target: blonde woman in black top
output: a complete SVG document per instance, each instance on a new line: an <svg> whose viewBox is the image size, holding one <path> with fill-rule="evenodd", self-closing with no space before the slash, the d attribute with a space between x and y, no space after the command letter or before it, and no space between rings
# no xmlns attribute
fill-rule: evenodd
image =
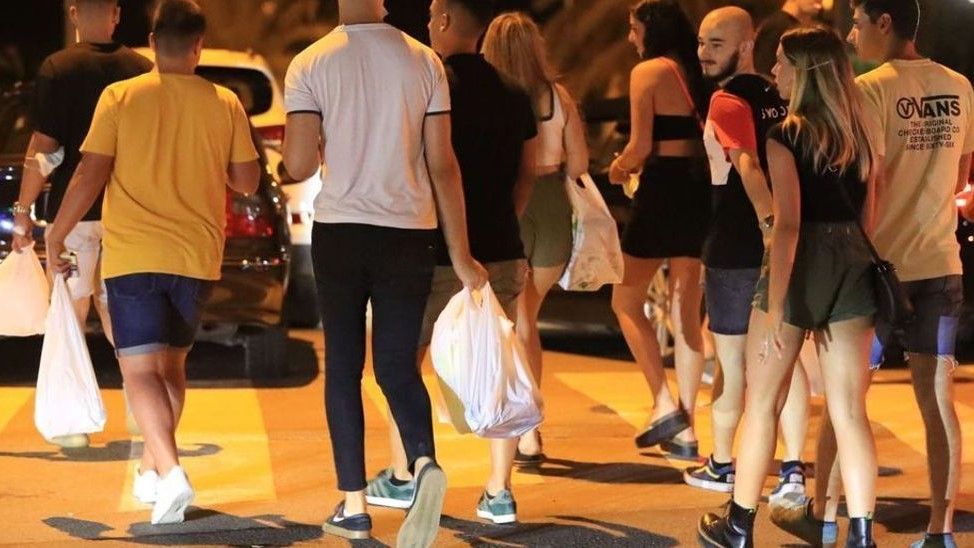
<svg viewBox="0 0 974 548"><path fill-rule="evenodd" d="M869 349L873 334L875 304L872 259L857 223L869 226L869 201L876 168L849 62L842 41L832 30L816 28L794 30L783 36L773 71L781 94L790 98L790 114L768 133L767 148L775 217L769 255L769 266L758 285L748 344L746 406L733 500L726 516L705 515L698 526L699 538L703 546L753 546L753 522L766 473L775 449L778 400L788 384L794 363L807 333L812 332L821 365L829 416L834 426L850 522L847 546L874 546L871 530L877 468L874 443L864 402L869 378Z"/></svg>

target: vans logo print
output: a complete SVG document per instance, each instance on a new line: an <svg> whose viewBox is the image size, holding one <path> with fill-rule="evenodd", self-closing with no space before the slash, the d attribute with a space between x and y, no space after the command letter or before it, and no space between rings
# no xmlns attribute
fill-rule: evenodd
<svg viewBox="0 0 974 548"><path fill-rule="evenodd" d="M961 101L959 95L936 95L924 97L902 97L896 102L895 109L897 116L904 121L898 123L895 135L904 142L904 149L909 152L930 151L942 149L953 149L964 142L963 132L967 124L963 119L964 113L961 106Z"/></svg>
<svg viewBox="0 0 974 548"><path fill-rule="evenodd" d="M902 119L943 117L950 116L960 116L961 112L960 97L956 95L940 95L920 98L914 97L906 97L902 98L898 101L896 107L897 113Z"/></svg>

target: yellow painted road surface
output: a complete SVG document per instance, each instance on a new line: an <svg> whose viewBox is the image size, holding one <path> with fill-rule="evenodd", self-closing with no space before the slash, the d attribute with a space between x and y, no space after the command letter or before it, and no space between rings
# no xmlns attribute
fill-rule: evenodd
<svg viewBox="0 0 974 548"><path fill-rule="evenodd" d="M44 442L33 428L33 389L22 386L0 386L0 543L60 546L99 539L102 545L126 544L209 545L296 544L342 546L348 543L321 536L320 524L338 501L329 440L323 417L323 380L320 372L303 382L283 383L278 387L254 387L244 383L197 383L191 387L178 437L183 463L198 494L186 524L158 528L148 524L149 508L131 499L131 484L141 445L125 431L125 402L119 387L102 389L110 420L104 432L93 435L90 449L63 451ZM490 526L476 519L474 511L489 466L486 441L456 433L450 425L434 419L439 458L451 482L437 546L654 546L695 545L694 530L698 515L721 506L727 496L686 487L680 479L685 463L669 461L650 451L640 455L631 439L646 421L652 400L641 374L632 363L548 352L545 364L546 421L542 429L549 462L538 471L514 473L513 483L521 524L511 527ZM923 528L927 513L924 434L905 370L881 371L868 397L882 468L876 532L881 545L906 546ZM957 374L958 409L967 443L958 516L959 546L974 546L974 367L965 365ZM366 410L368 470L373 475L388 464L387 418L381 391L367 368L363 387ZM394 545L402 511L373 509L375 545ZM709 389L705 386L698 401L698 426L702 455L710 454ZM769 524L763 508L758 520L759 546L798 544ZM313 344L321 368L322 342L319 333L309 331L292 334ZM814 402L812 433L821 414L821 401ZM436 381L429 372L424 379L436 394ZM814 443L808 443L806 456L811 461Z"/></svg>

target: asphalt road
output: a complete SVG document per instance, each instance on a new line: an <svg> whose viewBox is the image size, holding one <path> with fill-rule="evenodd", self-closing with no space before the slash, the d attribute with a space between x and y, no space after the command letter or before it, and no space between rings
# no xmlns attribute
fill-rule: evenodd
<svg viewBox="0 0 974 548"><path fill-rule="evenodd" d="M239 378L240 350L200 344L189 365L191 388L178 438L183 462L199 495L186 523L165 528L148 525L148 507L135 504L130 495L133 470L142 446L126 432L120 379L108 345L95 337L89 338L109 418L105 431L94 436L89 449L61 450L45 443L33 427L33 383L39 349L38 340L0 340L0 543L52 545L98 540L109 545L347 545L321 535L320 524L337 502L329 441L323 418L321 362L323 337L316 330L291 333L291 373L285 380L256 384ZM436 546L670 546L695 544L694 529L698 516L723 504L727 496L686 487L680 479L685 463L670 461L653 452L638 453L631 438L646 420L651 396L634 364L625 359L626 352L616 336L589 332L548 336L545 369L546 420L543 431L548 462L538 470L515 472L514 481L520 524L494 527L477 519L473 511L489 465L483 440L457 434L448 424L436 424L438 455L451 483ZM876 520L879 545L905 546L919 535L926 518L923 432L905 370L882 371L870 393L870 413L883 466ZM388 464L384 399L369 370L363 384L366 397L368 469L372 475ZM966 451L957 524L959 545L974 545L974 451ZM974 440L974 367L964 365L957 374L956 385L966 440ZM356 545L393 546L402 511L373 509L375 540ZM773 527L762 510L757 527L760 546L801 545ZM701 393L698 423L703 454L709 453L709 392ZM813 432L823 405L816 399L812 419ZM436 381L427 373L426 382L435 392Z"/></svg>

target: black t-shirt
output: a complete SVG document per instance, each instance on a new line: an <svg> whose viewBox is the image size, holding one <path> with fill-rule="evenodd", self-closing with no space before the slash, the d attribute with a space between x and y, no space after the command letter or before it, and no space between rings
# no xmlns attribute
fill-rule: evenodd
<svg viewBox="0 0 974 548"><path fill-rule="evenodd" d="M50 176L51 189L42 211L44 220L52 221L56 215L70 180L81 158L80 147L88 132L99 97L106 87L115 82L131 78L152 70L153 65L149 60L126 47L115 43L103 44L79 43L51 55L43 63L37 75L32 113L32 119L35 130L55 139L65 150L64 162ZM100 196L82 220L88 221L100 220L102 201Z"/></svg>
<svg viewBox="0 0 974 548"><path fill-rule="evenodd" d="M474 54L457 54L444 60L449 82L451 99L452 140L462 176L466 209L468 236L473 257L481 262L516 260L524 257L518 221L514 205L513 192L520 168L524 143L537 135L537 125L531 102L526 94L504 82L498 73L482 56ZM438 261L440 265L451 265L446 246L441 244Z"/></svg>
<svg viewBox="0 0 974 548"><path fill-rule="evenodd" d="M782 120L787 114L787 106L772 83L757 74L741 74L731 79L713 98L705 136L713 180L711 225L704 245L702 258L705 265L712 268L733 269L756 268L761 267L764 250L763 240L755 210L745 190L741 176L728 159L717 133L715 120L731 117L724 125L742 128L741 117L750 117L755 135L738 135L733 138L740 143L748 142L748 147L755 146L762 169L767 170L766 150L766 135L771 126Z"/></svg>
<svg viewBox="0 0 974 548"><path fill-rule="evenodd" d="M771 70L776 63L776 56L781 36L787 31L800 25L800 21L790 14L784 11L779 11L767 17L761 25L756 35L754 47L754 62L755 68L759 73L770 76Z"/></svg>
<svg viewBox="0 0 974 548"><path fill-rule="evenodd" d="M799 178L802 223L829 222L859 222L867 192L867 188L854 163L841 173L832 168L816 169L814 159L805 152L805 142L810 137L807 133L799 134L795 130L785 131L781 124L776 124L767 132L767 138L775 140L785 146L794 155ZM845 198L842 193L839 184L845 191Z"/></svg>

